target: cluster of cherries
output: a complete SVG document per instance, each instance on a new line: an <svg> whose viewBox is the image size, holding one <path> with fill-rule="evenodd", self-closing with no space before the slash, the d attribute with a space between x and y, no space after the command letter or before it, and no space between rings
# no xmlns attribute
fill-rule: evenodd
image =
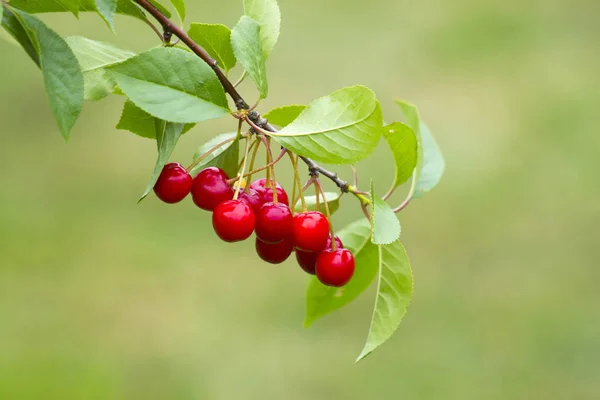
<svg viewBox="0 0 600 400"><path fill-rule="evenodd" d="M227 242L235 242L247 239L255 232L256 236L255 246L257 254L262 260L274 264L283 263L294 251L298 263L305 272L315 275L325 285L337 287L344 286L352 278L355 268L355 261L353 255L348 249L344 249L341 241L336 235L333 242L329 222L320 211L310 211L294 214L290 208L287 193L277 182L268 182L265 178L254 181L246 188L238 193L238 198L234 199L234 188L230 185L228 175L221 169L213 167L204 168L194 179L180 163L168 163L163 169L154 187L157 197L167 203L178 203L190 193L195 204L201 209L213 212L212 219L214 230L221 239Z"/></svg>

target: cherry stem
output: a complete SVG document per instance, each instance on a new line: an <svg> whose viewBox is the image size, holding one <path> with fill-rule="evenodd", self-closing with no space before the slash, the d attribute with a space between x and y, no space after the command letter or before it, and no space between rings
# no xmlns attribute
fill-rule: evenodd
<svg viewBox="0 0 600 400"><path fill-rule="evenodd" d="M279 156L275 159L262 167L252 170L248 172L243 175L244 179L246 177L252 176L254 174L262 171L273 166L281 160L288 151L286 150L288 149L282 149L282 150ZM239 177L234 178L229 181L231 181L230 183L236 182L238 180L243 177L237 176Z"/></svg>
<svg viewBox="0 0 600 400"><path fill-rule="evenodd" d="M253 144L254 147L252 153L250 166L251 173L254 167L256 156L259 148L260 146L260 140L259 140L255 138L255 140ZM252 173L248 174L248 181L251 181L252 177ZM246 184L246 188L250 187Z"/></svg>
<svg viewBox="0 0 600 400"><path fill-rule="evenodd" d="M335 238L331 216L327 200L326 199L325 193L319 179L317 178L313 178L317 191L321 193L324 199L324 204L326 213L326 217L328 221L332 245L332 250L337 250L337 244ZM318 193L317 196L318 199Z"/></svg>
<svg viewBox="0 0 600 400"><path fill-rule="evenodd" d="M237 176L239 177L243 176L246 167L249 151L251 146L250 145L251 141L247 136L246 140L246 144L244 160L242 167L241 173ZM239 179L236 188L233 199L237 200L241 186L242 180L238 178ZM240 127L241 125L241 120L240 122Z"/></svg>
<svg viewBox="0 0 600 400"><path fill-rule="evenodd" d="M224 145L235 140L236 140L237 136L235 137L229 138L226 140L216 145L210 149L205 153L197 159L189 166L185 170L189 173L207 157L219 148Z"/></svg>
<svg viewBox="0 0 600 400"><path fill-rule="evenodd" d="M302 190L301 182L298 171L298 155L294 156L291 152L288 152L289 157L293 167L294 173L294 194L292 198L293 201L292 206L292 210L295 209L295 205L297 204L298 200L301 200L302 208L303 212L307 212L306 202ZM297 198L295 193L298 188L299 191L299 195L298 193L299 198Z"/></svg>
<svg viewBox="0 0 600 400"><path fill-rule="evenodd" d="M356 187L358 186L358 172L355 166L352 165L351 168L353 175L353 186Z"/></svg>
<svg viewBox="0 0 600 400"><path fill-rule="evenodd" d="M407 195L407 196L403 202L397 207L393 209L394 213L397 213L405 208L411 201L413 197L415 192L417 179L416 178L416 172L417 171L413 172L411 186Z"/></svg>
<svg viewBox="0 0 600 400"><path fill-rule="evenodd" d="M272 187L273 201L274 205L278 203L277 195L277 191L276 189L277 185L275 176L273 157L270 144L270 137L266 137L261 135L260 139L266 147L267 157L267 180L265 186L266 188Z"/></svg>
<svg viewBox="0 0 600 400"><path fill-rule="evenodd" d="M247 72L245 69L239 78L233 85L236 89L238 85L242 83L247 73Z"/></svg>

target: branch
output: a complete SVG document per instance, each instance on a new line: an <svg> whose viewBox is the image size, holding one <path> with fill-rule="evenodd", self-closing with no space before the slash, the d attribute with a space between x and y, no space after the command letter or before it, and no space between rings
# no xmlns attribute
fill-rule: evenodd
<svg viewBox="0 0 600 400"><path fill-rule="evenodd" d="M162 26L165 33L170 32L177 37L198 56L210 66L216 74L224 89L233 100L238 110L244 109L248 110L249 106L238 92L235 86L225 75L222 70L218 67L218 63L200 46L192 39L180 28L150 3L146 0L133 0L140 6L153 16ZM337 173L326 170L307 157L300 156L303 162L307 164L311 176L317 176L320 174L327 177L335 183L342 192L348 192L350 185L346 182L337 177ZM256 111L252 111L247 114L250 120L263 129L269 132L278 132L273 126Z"/></svg>

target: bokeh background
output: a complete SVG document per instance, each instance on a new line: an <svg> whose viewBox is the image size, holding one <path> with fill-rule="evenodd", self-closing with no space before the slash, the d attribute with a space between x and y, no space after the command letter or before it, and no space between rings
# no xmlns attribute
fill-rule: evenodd
<svg viewBox="0 0 600 400"><path fill-rule="evenodd" d="M347 85L364 84L377 91L388 122L402 117L391 100L397 96L418 104L445 154L448 168L439 188L402 211L403 238L413 265L417 287L408 313L393 339L358 365L353 362L366 336L375 292L371 289L351 306L303 329L305 276L292 260L276 267L259 262L251 241L234 245L222 244L213 234L209 216L188 202L168 207L152 197L137 205L155 161L155 143L115 129L123 99L117 98L87 104L68 144L64 143L52 121L39 72L21 49L1 40L0 113L0 399L600 399L600 236L599 128L600 86L600 3L593 0L425 1L281 0L283 22L281 38L269 62L271 96L260 108L305 102ZM152 32L140 22L119 16L115 38L97 16L50 15L43 18L62 34L81 34L135 51L158 45ZM218 22L233 26L243 11L239 1L189 1L190 21ZM173 159L188 163L195 148L216 133L232 129L231 120L201 124L183 138ZM383 191L391 178L389 154L383 146L371 160L359 164L363 187L372 174ZM350 197L335 220L338 227L362 215ZM252 85L246 84L241 91L253 100ZM350 177L349 169L339 168L340 175ZM287 180L287 167L278 175Z"/></svg>

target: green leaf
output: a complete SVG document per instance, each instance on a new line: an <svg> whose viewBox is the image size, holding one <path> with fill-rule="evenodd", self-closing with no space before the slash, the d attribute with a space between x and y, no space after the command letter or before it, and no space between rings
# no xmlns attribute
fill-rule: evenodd
<svg viewBox="0 0 600 400"><path fill-rule="evenodd" d="M306 109L306 105L289 105L280 107L271 110L262 116L265 118L272 124L282 127L289 125L292 122Z"/></svg>
<svg viewBox="0 0 600 400"><path fill-rule="evenodd" d="M365 219L361 219L350 224L338 233L343 245L352 252L355 258L356 267L354 275L348 284L340 288L325 286L315 277L310 278L306 294L306 312L304 326L309 327L315 320L341 308L354 300L370 286L377 274L379 265L378 263L379 257L378 247L371 242L371 227L369 221Z"/></svg>
<svg viewBox="0 0 600 400"><path fill-rule="evenodd" d="M244 0L244 9L247 16L255 20L260 25L260 39L265 58L271 53L278 39L280 31L281 17L280 10L276 0Z"/></svg>
<svg viewBox="0 0 600 400"><path fill-rule="evenodd" d="M396 122L383 128L383 135L391 150L395 163L395 176L392 188L393 190L408 180L412 175L417 162L417 153L418 147L416 135L410 127L402 123Z"/></svg>
<svg viewBox="0 0 600 400"><path fill-rule="evenodd" d="M339 209L340 203L340 194L331 192L325 192L325 198L326 198L330 213L333 214ZM317 206L316 195L309 196L305 196L305 200L307 207L308 211L320 211L325 213L325 208L323 202L323 198L322 194L319 198L320 206L318 209ZM295 207L295 212L302 212L302 206L301 202L298 202Z"/></svg>
<svg viewBox="0 0 600 400"><path fill-rule="evenodd" d="M136 55L134 53L120 49L110 44L96 41L79 36L72 36L65 39L77 58L81 67L84 78L84 98L88 100L100 100L114 92L116 83L108 74L105 68L109 66L117 64Z"/></svg>
<svg viewBox="0 0 600 400"><path fill-rule="evenodd" d="M11 0L10 5L28 13L49 13L70 11L61 2L44 0L35 1L29 0ZM116 13L132 16L141 19L146 19L144 13L130 0L118 0L117 3ZM78 12L98 12L96 0L66 0L74 3L76 1L79 5ZM168 14L164 15L170 16L170 12L160 5L159 7Z"/></svg>
<svg viewBox="0 0 600 400"><path fill-rule="evenodd" d="M62 135L66 140L70 136L70 132L76 121L81 111L84 98L84 79L76 57L64 39L49 28L38 18L24 12L15 10L17 16L23 24L32 40L37 46L42 71L51 109Z"/></svg>
<svg viewBox="0 0 600 400"><path fill-rule="evenodd" d="M186 15L186 9L185 0L171 0L171 2L175 8L177 12L182 23L185 21Z"/></svg>
<svg viewBox="0 0 600 400"><path fill-rule="evenodd" d="M156 0L148 0L149 4L150 3L164 15L168 18L171 18L172 15L168 9Z"/></svg>
<svg viewBox="0 0 600 400"><path fill-rule="evenodd" d="M213 70L205 63L193 54L184 50L175 48L155 48L127 60L123 63L108 67L110 76L116 81L122 91L139 107L157 118L172 122L185 123L193 123L221 117L229 113L228 105L223 88Z"/></svg>
<svg viewBox="0 0 600 400"><path fill-rule="evenodd" d="M236 176L238 172L239 154L239 140L227 141L236 137L237 131L230 133L225 133L218 135L202 145L197 149L194 155L194 160L196 160L216 146L221 143L226 142L217 148L190 171L191 176L197 175L203 168L214 166L222 169L231 177Z"/></svg>
<svg viewBox="0 0 600 400"><path fill-rule="evenodd" d="M260 36L260 26L256 21L247 16L242 16L238 23L233 29L231 33L231 42L234 53L238 61L254 81L259 91L261 99L266 98L268 93L268 84L266 72L266 57L262 47Z"/></svg>
<svg viewBox="0 0 600 400"><path fill-rule="evenodd" d="M162 120L155 118L138 107L132 102L126 99L120 120L115 128L122 130L127 130L139 136L155 140L157 127L158 127L162 124ZM196 125L194 124L185 124L182 133L182 135L186 133Z"/></svg>
<svg viewBox="0 0 600 400"><path fill-rule="evenodd" d="M0 4L0 23L2 22L3 16L4 8L3 4Z"/></svg>
<svg viewBox="0 0 600 400"><path fill-rule="evenodd" d="M228 71L236 65L236 60L231 43L231 31L227 26L220 24L214 24L192 23L188 32L188 34L194 41L205 49L211 57L215 59L222 68Z"/></svg>
<svg viewBox="0 0 600 400"><path fill-rule="evenodd" d="M317 161L333 164L347 164L359 161L369 156L375 149L381 136L382 118L381 109L373 91L363 86L354 86L341 89L327 96L315 100L291 123L278 132L271 134L281 145L303 156L309 157Z"/></svg>
<svg viewBox="0 0 600 400"><path fill-rule="evenodd" d="M156 133L158 152L157 161L149 183L144 193L141 197L138 202L142 201L152 190L164 166L168 161L183 130L185 124L174 123L163 121L159 121L156 125Z"/></svg>
<svg viewBox="0 0 600 400"><path fill-rule="evenodd" d="M98 13L114 33L116 33L114 21L115 14L117 10L117 0L95 0L96 4L96 8Z"/></svg>
<svg viewBox="0 0 600 400"><path fill-rule="evenodd" d="M371 181L371 211L372 233L372 242L375 244L382 245L389 244L395 241L399 238L401 231L400 223L394 212L388 204L382 199L375 195L373 185L373 181Z"/></svg>
<svg viewBox="0 0 600 400"><path fill-rule="evenodd" d="M4 10L3 15L1 19L2 25L5 29L21 46L35 63L41 68L40 61L36 43L33 42L22 23L13 12L10 7L4 5L0 5L0 9Z"/></svg>
<svg viewBox="0 0 600 400"><path fill-rule="evenodd" d="M413 129L417 136L419 147L416 169L416 181L414 194L411 198L415 199L420 197L427 192L431 190L438 184L445 169L445 161L439 148L429 129L422 121L416 106L401 100L396 100L396 102L401 109L407 120L407 124Z"/></svg>
<svg viewBox="0 0 600 400"><path fill-rule="evenodd" d="M139 136L152 139L156 139L156 129L157 131L156 122L161 120L159 120L142 110L129 100L127 100L124 105L123 111L120 120L115 128L122 130L127 130Z"/></svg>
<svg viewBox="0 0 600 400"><path fill-rule="evenodd" d="M398 240L390 244L377 246L378 256L379 275L377 295L372 320L365 346L356 361L358 362L390 338L399 325L405 314L413 293L413 278L410 263L404 247Z"/></svg>

